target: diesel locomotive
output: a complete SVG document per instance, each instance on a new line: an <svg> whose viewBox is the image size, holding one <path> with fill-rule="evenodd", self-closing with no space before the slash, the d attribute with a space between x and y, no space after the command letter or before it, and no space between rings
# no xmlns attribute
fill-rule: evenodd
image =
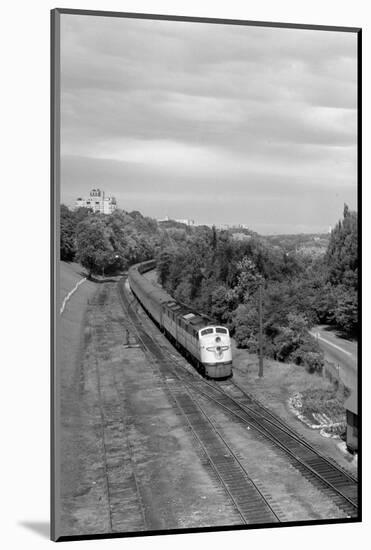
<svg viewBox="0 0 371 550"><path fill-rule="evenodd" d="M128 279L131 290L144 309L174 345L182 351L192 362L203 376L214 379L225 379L232 376L232 358L230 336L227 328L216 323L210 318L176 301L166 292L162 288L155 286L142 275L155 268L157 263L153 260L133 265L129 270Z"/></svg>

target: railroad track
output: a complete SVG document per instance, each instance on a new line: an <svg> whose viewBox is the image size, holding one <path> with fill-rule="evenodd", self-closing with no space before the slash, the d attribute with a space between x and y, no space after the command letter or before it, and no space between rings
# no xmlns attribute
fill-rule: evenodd
<svg viewBox="0 0 371 550"><path fill-rule="evenodd" d="M110 532L133 532L142 531L147 529L146 517L133 457L133 453L128 435L126 414L123 407L123 400L114 372L112 380L107 375L104 366L105 356L109 356L106 349L107 336L115 329L112 322L105 319L104 325L99 319L98 313L103 308L108 307L106 301L107 293L104 287L97 298L92 304L97 308L93 316L94 320L94 339L92 344L94 351L94 366L98 395L103 466L105 480Z"/></svg>
<svg viewBox="0 0 371 550"><path fill-rule="evenodd" d="M254 429L267 438L273 444L286 453L290 458L293 465L308 479L318 487L323 486L328 495L331 490L334 494L334 501L350 517L356 517L358 508L357 498L358 494L357 481L351 476L331 462L307 443L302 440L291 430L286 428L280 423L261 414L256 404L252 407L243 405L230 396L222 389L214 386L208 382L196 381L192 383L193 389L211 401L219 405L222 409L236 418L243 424Z"/></svg>
<svg viewBox="0 0 371 550"><path fill-rule="evenodd" d="M188 390L177 383L171 388L171 392L177 403L187 420L188 424L203 450L219 480L240 514L242 520L245 524L264 523L273 523L281 521L279 515L250 477L236 455L216 428L207 414L201 409Z"/></svg>
<svg viewBox="0 0 371 550"><path fill-rule="evenodd" d="M358 517L358 487L357 480L322 455L309 444L303 440L291 429L237 386L242 394L242 398L237 399L228 393L230 383L210 382L184 368L179 361L174 357L166 346L160 344L146 332L144 328L138 324L138 316L126 298L124 289L119 283L119 294L131 320L135 326L139 337L145 348L156 358L158 367L165 379L176 377L177 381L185 385L194 402L197 402L197 395L206 398L244 425L252 428L289 457L291 463L300 471L302 475L334 501L341 510L349 517Z"/></svg>
<svg viewBox="0 0 371 550"><path fill-rule="evenodd" d="M192 396L186 380L181 380L178 373L174 373L174 362L172 358L170 360L164 355L164 351L153 338L148 335L138 323L138 319L135 312L131 307L122 289L118 291L124 307L129 315L139 339L148 352L155 358L155 365L166 386L168 393L176 404L186 421L189 428L220 483L233 504L244 524L256 524L260 523L269 524L280 522L280 515L249 476L247 471L241 463L237 456L219 432L210 418L200 406L196 399Z"/></svg>

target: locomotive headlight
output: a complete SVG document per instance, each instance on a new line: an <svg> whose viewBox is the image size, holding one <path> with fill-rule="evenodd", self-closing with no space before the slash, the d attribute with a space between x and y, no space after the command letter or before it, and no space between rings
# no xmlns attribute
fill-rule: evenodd
<svg viewBox="0 0 371 550"><path fill-rule="evenodd" d="M221 340L221 339L218 335L215 339L215 340L218 344Z"/></svg>

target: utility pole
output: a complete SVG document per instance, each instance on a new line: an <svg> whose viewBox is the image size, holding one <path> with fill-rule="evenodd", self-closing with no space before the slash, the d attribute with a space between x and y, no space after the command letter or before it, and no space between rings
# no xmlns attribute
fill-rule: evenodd
<svg viewBox="0 0 371 550"><path fill-rule="evenodd" d="M259 378L263 378L263 340L262 319L262 282L260 282L259 285Z"/></svg>

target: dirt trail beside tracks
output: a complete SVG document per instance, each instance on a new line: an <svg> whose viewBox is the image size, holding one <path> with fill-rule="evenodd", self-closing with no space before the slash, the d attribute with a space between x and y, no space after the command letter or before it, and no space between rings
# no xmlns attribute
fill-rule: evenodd
<svg viewBox="0 0 371 550"><path fill-rule="evenodd" d="M87 281L81 285L68 302L61 318L60 400L61 496L60 535L75 535L240 525L241 519L193 436L185 418L176 407L153 359L142 346L120 303L116 279L94 283ZM336 517L342 517L342 513L331 500L319 493L291 467L285 467L286 461L253 434L233 425L220 411L212 411L213 417L238 449L241 460L245 460L251 474L266 482L271 496L284 504L287 521ZM234 349L235 379L244 387L296 429L319 448L349 469L355 471L341 453L334 441L325 440L296 420L287 408L289 372L293 384L294 371L287 365L266 364L265 379L257 379L257 361L241 350ZM147 330L152 330L150 321L141 313L141 322ZM262 456L271 464L271 470L265 468ZM281 467L282 475L277 477L276 469ZM285 369L285 376L280 376L280 370ZM172 346L165 340L162 345ZM74 282L72 274L67 280Z"/></svg>
<svg viewBox="0 0 371 550"><path fill-rule="evenodd" d="M168 529L240 524L240 520L211 471L205 468L185 422L175 411L148 358L136 342L135 336L127 326L118 299L116 283L105 283L99 285L86 307L79 344L75 359L66 347L70 359L65 358L62 389L62 533L71 534L142 531L148 529ZM73 311L73 299L68 310Z"/></svg>

